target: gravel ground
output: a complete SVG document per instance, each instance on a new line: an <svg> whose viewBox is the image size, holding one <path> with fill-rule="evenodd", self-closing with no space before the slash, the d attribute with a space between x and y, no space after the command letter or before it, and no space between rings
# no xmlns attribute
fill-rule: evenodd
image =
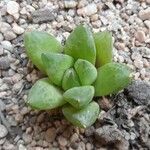
<svg viewBox="0 0 150 150"><path fill-rule="evenodd" d="M75 150L110 150L114 149L123 150L130 149L139 150L146 150L150 149L150 86L149 82L150 78L150 0L78 0L25 0L1 0L0 3L0 86L0 150ZM136 81L121 93L111 97L104 98L98 101L102 109L101 113L98 120L93 126L86 130L73 127L68 123L58 111L50 112L34 111L27 107L25 103L28 91L36 80L43 76L32 64L28 59L25 53L23 42L23 33L27 30L36 29L42 31L46 31L54 35L60 42L64 43L66 39L75 26L81 23L86 23L92 28L94 32L101 31L107 29L112 31L114 39L114 60L120 62L128 64L134 70L134 77Z"/></svg>

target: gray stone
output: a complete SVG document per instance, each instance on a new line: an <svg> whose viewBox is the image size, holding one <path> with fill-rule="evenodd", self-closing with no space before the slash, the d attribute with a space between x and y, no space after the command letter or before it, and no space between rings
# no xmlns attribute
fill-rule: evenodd
<svg viewBox="0 0 150 150"><path fill-rule="evenodd" d="M32 18L34 23L39 23L48 22L54 20L55 18L54 14L51 9L46 9L48 8L44 9L41 9L37 10L32 13Z"/></svg>
<svg viewBox="0 0 150 150"><path fill-rule="evenodd" d="M1 44L4 49L12 51L13 49L13 48L12 44L8 41L2 41Z"/></svg>
<svg viewBox="0 0 150 150"><path fill-rule="evenodd" d="M1 124L0 125L0 138L4 138L8 133L7 129L6 128L6 127Z"/></svg>
<svg viewBox="0 0 150 150"><path fill-rule="evenodd" d="M1 32L0 34L0 42L2 42L4 38Z"/></svg>
<svg viewBox="0 0 150 150"><path fill-rule="evenodd" d="M131 98L138 104L142 105L146 105L150 104L150 82L142 81L134 81L131 85L126 88L125 90L130 98Z"/></svg>
<svg viewBox="0 0 150 150"><path fill-rule="evenodd" d="M6 106L4 102L0 99L0 111L4 111L6 108Z"/></svg>
<svg viewBox="0 0 150 150"><path fill-rule="evenodd" d="M99 128L95 130L94 134L96 139L99 143L99 144L104 146L108 146L112 144L116 147L114 148L116 148L120 150L128 150L129 143L126 141L122 135L121 131L114 126L106 125L104 126Z"/></svg>
<svg viewBox="0 0 150 150"><path fill-rule="evenodd" d="M1 57L0 60L0 69L5 70L6 70L10 67L10 63L8 59L8 57Z"/></svg>

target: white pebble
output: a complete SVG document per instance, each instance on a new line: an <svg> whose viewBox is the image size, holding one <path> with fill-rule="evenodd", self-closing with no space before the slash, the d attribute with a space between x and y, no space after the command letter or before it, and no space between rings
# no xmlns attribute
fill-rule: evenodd
<svg viewBox="0 0 150 150"><path fill-rule="evenodd" d="M13 48L12 44L8 41L2 41L1 43L3 48L7 50L13 50Z"/></svg>
<svg viewBox="0 0 150 150"><path fill-rule="evenodd" d="M17 37L16 34L15 35L12 31L8 31L4 33L5 40L9 40L8 41L15 39Z"/></svg>
<svg viewBox="0 0 150 150"><path fill-rule="evenodd" d="M9 1L7 4L7 11L10 15L14 15L13 16L19 12L19 8L20 8L18 3L14 1Z"/></svg>
<svg viewBox="0 0 150 150"><path fill-rule="evenodd" d="M0 138L4 138L8 133L7 129L6 128L6 127L1 124L0 125Z"/></svg>
<svg viewBox="0 0 150 150"><path fill-rule="evenodd" d="M64 1L65 8L72 8L76 7L77 3L76 1L72 0L69 1L67 0Z"/></svg>
<svg viewBox="0 0 150 150"><path fill-rule="evenodd" d="M4 38L2 34L0 32L0 42L2 42Z"/></svg>
<svg viewBox="0 0 150 150"><path fill-rule="evenodd" d="M78 9L77 12L79 15L88 16L90 16L96 13L97 12L97 8L96 4L92 3L93 4L90 4L85 7L81 9Z"/></svg>
<svg viewBox="0 0 150 150"><path fill-rule="evenodd" d="M141 10L139 13L139 17L143 20L149 20L150 18L150 7L144 10Z"/></svg>
<svg viewBox="0 0 150 150"><path fill-rule="evenodd" d="M13 28L12 28L15 33L19 35L23 33L24 33L24 29L16 24L14 24Z"/></svg>
<svg viewBox="0 0 150 150"><path fill-rule="evenodd" d="M148 20L144 21L145 24L148 29L150 29L150 20Z"/></svg>
<svg viewBox="0 0 150 150"><path fill-rule="evenodd" d="M11 30L11 26L7 23L3 22L0 22L0 32L4 33L9 30Z"/></svg>

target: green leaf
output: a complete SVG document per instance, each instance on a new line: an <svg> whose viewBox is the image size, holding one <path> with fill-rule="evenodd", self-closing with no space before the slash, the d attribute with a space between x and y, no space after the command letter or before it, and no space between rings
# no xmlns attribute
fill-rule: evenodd
<svg viewBox="0 0 150 150"><path fill-rule="evenodd" d="M91 85L96 79L97 75L97 71L94 65L93 65L89 62L85 60L79 59L75 62L74 66L77 73L79 77L80 81L82 85Z"/></svg>
<svg viewBox="0 0 150 150"><path fill-rule="evenodd" d="M92 99L94 95L94 87L92 86L83 86L79 87L75 87L68 90L63 94L64 99L68 102L74 107L78 109L79 109L86 105L91 101L92 101Z"/></svg>
<svg viewBox="0 0 150 150"><path fill-rule="evenodd" d="M90 30L87 26L80 25L76 27L72 33L71 33L66 42L64 48L65 53L71 56L76 60L80 58L83 59L87 60L93 64L95 64L96 58L96 50L93 36Z"/></svg>
<svg viewBox="0 0 150 150"><path fill-rule="evenodd" d="M46 70L46 72L50 80L50 81L59 86L61 86L62 81L63 77L64 74L67 69L73 66L74 62L74 60L71 56L62 54L54 53L49 53L45 54L42 54L42 59L44 66Z"/></svg>
<svg viewBox="0 0 150 150"><path fill-rule="evenodd" d="M62 82L62 88L65 90L67 90L71 88L80 86L79 78L76 72L73 68L69 68L64 74Z"/></svg>
<svg viewBox="0 0 150 150"><path fill-rule="evenodd" d="M42 71L45 72L45 67L44 69L43 64L41 58L41 54L45 52L52 52L57 53L62 51L62 47L60 43L51 35L45 32L35 31L31 31L33 32L26 32L24 38L24 43L26 51L28 56L36 67Z"/></svg>
<svg viewBox="0 0 150 150"><path fill-rule="evenodd" d="M49 78L45 78L38 80L33 86L30 90L28 96L27 104L28 104L32 107L36 109L43 110L56 108L63 105L64 103L65 105L65 102L62 95L63 92L57 87L51 84L49 80L47 79Z"/></svg>
<svg viewBox="0 0 150 150"><path fill-rule="evenodd" d="M96 80L94 84L95 90L95 96L102 96L107 95L112 93L116 93L121 90L128 85L131 81L131 76L130 78L131 70L126 65L117 63L109 63L99 68L98 69L98 75Z"/></svg>
<svg viewBox="0 0 150 150"><path fill-rule="evenodd" d="M102 66L107 63L110 63L112 60L113 51L112 53L113 48L112 35L111 33L107 31L102 31L104 32L99 32L94 34L94 38L96 47L96 66L98 67Z"/></svg>
<svg viewBox="0 0 150 150"><path fill-rule="evenodd" d="M67 120L69 121L74 125L79 127L84 128L91 126L96 120L98 118L99 112L99 105L95 102L91 102L91 103L84 107L85 108L79 109L81 110L76 109L70 105L67 105L63 106L62 111Z"/></svg>

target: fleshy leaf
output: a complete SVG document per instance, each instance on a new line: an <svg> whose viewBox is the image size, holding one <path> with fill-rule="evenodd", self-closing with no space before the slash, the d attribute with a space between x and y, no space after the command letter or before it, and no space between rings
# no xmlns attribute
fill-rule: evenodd
<svg viewBox="0 0 150 150"><path fill-rule="evenodd" d="M71 88L80 86L79 78L76 72L73 68L69 68L64 74L62 82L62 88L65 90L67 90Z"/></svg>
<svg viewBox="0 0 150 150"><path fill-rule="evenodd" d="M97 75L97 71L94 65L93 65L89 62L85 60L81 59L79 59L75 62L74 67L79 77L80 81L82 85L91 85L96 79Z"/></svg>
<svg viewBox="0 0 150 150"><path fill-rule="evenodd" d="M44 66L46 70L46 72L50 80L50 81L59 86L61 86L62 81L63 77L64 74L67 69L73 66L74 60L71 56L62 54L54 53L45 53L47 54L42 54L42 59Z"/></svg>
<svg viewBox="0 0 150 150"><path fill-rule="evenodd" d="M95 64L96 58L96 50L93 36L90 30L87 26L79 25L79 27L78 25L70 35L67 40L64 47L64 50L66 54L71 56L76 60L80 58L83 59L87 60L93 64Z"/></svg>
<svg viewBox="0 0 150 150"><path fill-rule="evenodd" d="M68 90L63 94L64 99L74 107L77 109L79 109L86 105L91 101L92 101L92 99L94 95L94 87L92 86L82 86L80 87L75 87Z"/></svg>
<svg viewBox="0 0 150 150"><path fill-rule="evenodd" d="M111 33L107 31L102 31L104 32L99 32L94 34L94 37L96 49L96 66L98 67L102 66L107 63L110 63L112 60L113 51L112 53L113 48L112 39L112 35Z"/></svg>
<svg viewBox="0 0 150 150"><path fill-rule="evenodd" d="M56 108L63 105L64 103L65 105L65 102L62 95L63 92L57 87L50 83L49 79L48 78L44 78L39 80L33 85L33 86L30 90L29 92L27 104L28 104L33 108L41 110L51 109Z"/></svg>
<svg viewBox="0 0 150 150"><path fill-rule="evenodd" d="M99 68L98 69L98 75L96 80L94 84L95 90L95 96L102 96L114 93L116 93L121 90L125 87L131 82L131 78L130 76L131 72L130 68L123 64L117 63L109 63Z"/></svg>
<svg viewBox="0 0 150 150"><path fill-rule="evenodd" d="M99 106L96 102L92 102L83 108L79 110L80 109L75 109L75 108L68 104L64 106L63 106L62 110L64 115L68 121L69 121L74 125L79 127L84 128L91 126L96 120L98 117L100 109L99 111Z"/></svg>
<svg viewBox="0 0 150 150"><path fill-rule="evenodd" d="M45 52L52 52L57 53L62 51L62 47L60 43L51 35L45 32L35 31L31 31L33 32L26 32L24 38L24 43L26 51L28 56L36 67L42 71L45 72L45 67L44 69L43 64L41 58L41 54Z"/></svg>

